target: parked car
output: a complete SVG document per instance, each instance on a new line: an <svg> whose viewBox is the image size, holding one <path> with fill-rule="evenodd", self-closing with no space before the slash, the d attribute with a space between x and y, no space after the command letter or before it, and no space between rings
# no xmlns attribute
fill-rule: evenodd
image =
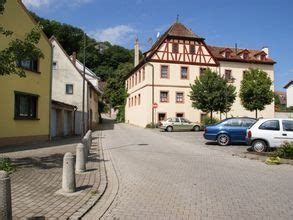
<svg viewBox="0 0 293 220"><path fill-rule="evenodd" d="M265 151L270 148L278 147L286 141L289 142L293 142L293 119L279 119L273 118L271 119L260 119L247 130L247 143L253 150L257 152L261 152Z"/></svg>
<svg viewBox="0 0 293 220"><path fill-rule="evenodd" d="M204 133L204 137L206 140L217 141L218 145L224 146L228 145L231 143L246 143L246 132L247 128L251 126L252 124L256 122L256 119L244 117L239 117L235 118L229 118L222 121L213 125L207 126L205 128Z"/></svg>
<svg viewBox="0 0 293 220"><path fill-rule="evenodd" d="M196 131L200 131L200 127L201 128L199 123L194 123L182 117L176 117L172 118L169 118L163 121L159 122L159 128L166 131L170 132L175 131L192 130Z"/></svg>

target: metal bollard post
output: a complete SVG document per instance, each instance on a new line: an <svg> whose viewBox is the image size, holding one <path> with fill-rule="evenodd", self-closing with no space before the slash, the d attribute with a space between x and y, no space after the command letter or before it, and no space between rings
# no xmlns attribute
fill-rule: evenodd
<svg viewBox="0 0 293 220"><path fill-rule="evenodd" d="M75 192L76 188L75 177L75 172L74 155L73 157L72 153L66 153L63 160L63 168L62 187L62 191L66 193L71 193Z"/></svg>
<svg viewBox="0 0 293 220"><path fill-rule="evenodd" d="M7 172L3 171L0 171L0 219L7 220L11 220L12 218L12 214L11 195L11 185L10 178Z"/></svg>
<svg viewBox="0 0 293 220"><path fill-rule="evenodd" d="M86 171L86 163L85 152L85 148L84 144L81 144L81 143L77 145L76 150L76 173L82 173Z"/></svg>

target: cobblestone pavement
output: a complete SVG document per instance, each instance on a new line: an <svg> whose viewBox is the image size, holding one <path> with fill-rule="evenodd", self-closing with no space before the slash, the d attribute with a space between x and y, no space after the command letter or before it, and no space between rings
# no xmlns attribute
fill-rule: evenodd
<svg viewBox="0 0 293 220"><path fill-rule="evenodd" d="M152 131L123 124L117 124L113 127L103 131L103 144L105 153L111 154L112 161L117 174L117 180L115 181L109 177L108 184L119 181L118 194L104 215L102 219L238 219L293 219L293 167L289 165L269 166L259 161L233 157L229 151L212 149L203 144L203 140L198 137L193 141L178 138L178 134L174 133L166 134Z"/></svg>
<svg viewBox="0 0 293 220"><path fill-rule="evenodd" d="M13 163L17 165L17 171L11 175L12 189L12 197L13 219L58 219L75 218L82 214L85 208L88 207L88 201L97 194L100 184L100 169L102 158L100 150L98 146L98 131L93 134L93 144L87 165L87 172L76 175L76 180L77 192L69 196L58 193L61 188L62 182L62 169L63 157L66 152L71 152L75 154L76 146L80 138L67 139L40 146L36 145L31 147L18 147L1 149L0 157L7 157L11 158Z"/></svg>

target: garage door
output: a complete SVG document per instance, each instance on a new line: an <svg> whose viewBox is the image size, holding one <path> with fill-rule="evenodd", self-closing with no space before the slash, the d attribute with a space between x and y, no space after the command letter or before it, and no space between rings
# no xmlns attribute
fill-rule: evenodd
<svg viewBox="0 0 293 220"><path fill-rule="evenodd" d="M51 114L51 135L52 137L56 137L57 135L57 118L56 109L52 109Z"/></svg>

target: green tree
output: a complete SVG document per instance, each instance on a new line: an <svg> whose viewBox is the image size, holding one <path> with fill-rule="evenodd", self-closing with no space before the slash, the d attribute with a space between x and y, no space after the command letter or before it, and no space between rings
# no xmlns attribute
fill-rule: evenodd
<svg viewBox="0 0 293 220"><path fill-rule="evenodd" d="M121 121L124 119L124 112L125 108L124 108L127 96L127 92L126 92L124 79L133 67L133 63L123 63L125 64L120 64L116 71L114 72L113 77L107 80L106 85L104 89L103 98L107 104L108 104L112 107L118 109L118 114Z"/></svg>
<svg viewBox="0 0 293 220"><path fill-rule="evenodd" d="M31 32L25 35L24 39L17 39L13 38L13 32L9 30L2 26L0 26L0 37L11 38L8 47L0 51L0 75L8 75L12 73L17 75L21 77L25 77L25 71L17 66L17 61L26 60L34 60L38 58L43 58L44 56L41 50L36 46L39 42L41 29L39 25L38 25L33 28ZM0 0L0 16L2 16L5 9L6 0Z"/></svg>
<svg viewBox="0 0 293 220"><path fill-rule="evenodd" d="M257 119L258 115L258 111L260 111L264 109L266 105L268 105L272 103L273 102L274 94L272 90L271 91L272 81L266 72L262 70L250 68L244 75L244 77L242 81L241 80L240 96L242 105L248 110L251 111L255 111L255 116Z"/></svg>
<svg viewBox="0 0 293 220"><path fill-rule="evenodd" d="M229 111L236 97L235 87L231 85L228 85L226 81L218 73L214 72L209 69L207 69L205 73L197 77L193 85L191 85L190 99L192 100L192 106L205 112L210 112L210 119L212 122L213 116L213 112L219 111L223 113Z"/></svg>
<svg viewBox="0 0 293 220"><path fill-rule="evenodd" d="M282 107L281 104L280 96L278 94L274 93L274 99L275 107L275 111L280 111Z"/></svg>

